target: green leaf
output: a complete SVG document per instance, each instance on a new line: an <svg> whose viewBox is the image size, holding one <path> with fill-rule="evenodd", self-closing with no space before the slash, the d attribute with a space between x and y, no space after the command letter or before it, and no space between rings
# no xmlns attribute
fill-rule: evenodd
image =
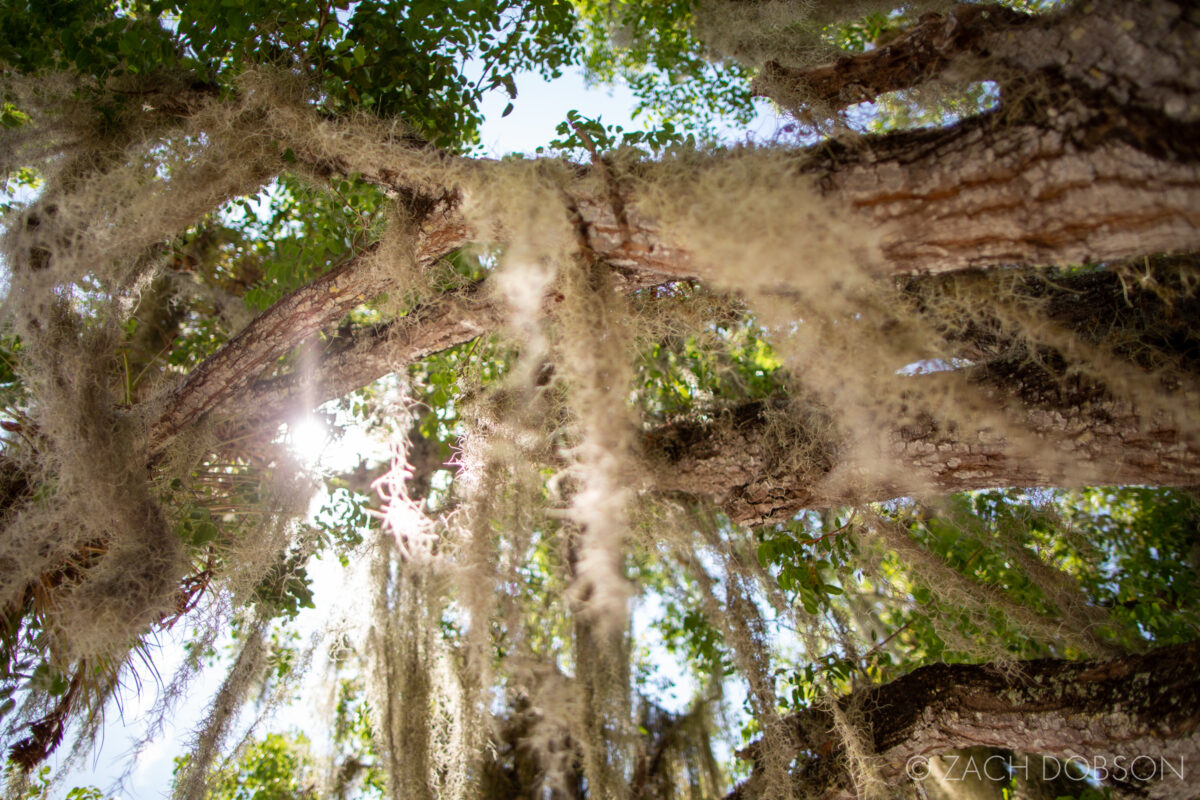
<svg viewBox="0 0 1200 800"><path fill-rule="evenodd" d="M199 547L205 545L212 541L217 537L219 530L216 525L211 522L202 522L193 527L192 538L192 545Z"/></svg>

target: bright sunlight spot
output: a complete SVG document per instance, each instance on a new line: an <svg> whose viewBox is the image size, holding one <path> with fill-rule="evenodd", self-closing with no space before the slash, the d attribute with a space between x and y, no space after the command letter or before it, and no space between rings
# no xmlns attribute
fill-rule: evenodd
<svg viewBox="0 0 1200 800"><path fill-rule="evenodd" d="M330 444L331 436L328 427L318 419L313 417L307 417L300 422L293 424L289 424L286 439L288 445L297 458L307 467L311 469L319 466Z"/></svg>

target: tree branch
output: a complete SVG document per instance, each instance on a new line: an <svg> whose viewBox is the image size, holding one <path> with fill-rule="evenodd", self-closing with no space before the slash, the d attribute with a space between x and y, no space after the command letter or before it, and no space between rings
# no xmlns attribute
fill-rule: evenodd
<svg viewBox="0 0 1200 800"><path fill-rule="evenodd" d="M770 61L752 86L757 95L771 97L788 108L810 103L820 112L837 111L849 105L874 99L885 92L910 88L942 77L948 82L991 80L1001 84L1002 100L1010 112L1030 101L1045 108L1056 103L1064 88L1079 98L1090 94L1093 107L1104 104L1155 110L1178 121L1194 123L1200 114L1188 101L1200 87L1200 69L1192 53L1200 19L1194 4L1170 0L1130 3L1123 0L1099 0L1073 6L1064 11L1030 17L996 5L961 4L946 14L927 14L892 40L868 52L844 57L828 64L796 69Z"/></svg>
<svg viewBox="0 0 1200 800"><path fill-rule="evenodd" d="M325 402L343 396L409 364L500 328L502 321L500 309L476 284L460 290L444 294L415 308L404 317L334 337L321 354L312 369L252 382L238 403L247 409L246 424L255 426L280 421L291 415L302 414Z"/></svg>
<svg viewBox="0 0 1200 800"><path fill-rule="evenodd" d="M222 411L243 398L247 389L265 370L313 334L329 328L357 306L386 290L392 283L386 270L373 263L374 247L279 300L188 375L185 380L151 406L150 455L159 454L171 439L209 413ZM451 200L443 200L427 215L418 232L413 255L419 267L426 268L467 242L467 229Z"/></svg>
<svg viewBox="0 0 1200 800"><path fill-rule="evenodd" d="M1115 785L1155 798L1192 798L1195 790L1189 774L1200 755L1200 641L1101 662L1071 662L1047 658L1010 665L937 664L923 667L901 678L838 701L845 714L858 723L874 750L872 763L879 777L893 786L909 781L905 769L915 757L918 776L923 758L957 749L982 746L1061 758L1075 757L1106 768ZM856 796L841 760L842 746L833 733L833 717L827 710L809 709L785 719L802 763L794 773L799 795L839 800ZM730 796L742 800L763 796L762 776L756 764L755 773ZM1121 775L1116 765L1128 767L1140 757L1139 766ZM743 755L755 759L761 745L754 744ZM1156 779L1140 783L1136 778L1152 776Z"/></svg>
<svg viewBox="0 0 1200 800"><path fill-rule="evenodd" d="M840 246L850 262L862 251L863 231L879 232L879 247L857 266L884 277L1025 264L1067 264L1200 249L1200 110L1200 71L1189 49L1200 25L1195 11L1184 12L1169 0L1157 0L1130 10L1135 25L1111 27L1112 4L1104 4L1105 14L1072 16L1013 38L1037 50L1028 55L1063 75L1063 91L1033 109L1007 108L940 130L902 132L771 156L733 151L688 165L653 163L639 164L630 175L573 183L570 194L597 257L641 282L700 277L731 281L728 264L706 263L706 254L668 237L646 203L647 187L661 187L665 177L702 199L706 174L727 181L732 164L741 184L756 185L756 197L778 210L772 229L804 231L824 251ZM281 300L161 399L151 417L151 453L206 414L230 414L275 360L318 331L326 330L355 305L387 287L386 277L360 257ZM451 198L424 221L418 244L418 261L424 266L470 240L494 238L494 220L476 220L472 229ZM502 174L512 163L444 159L447 174ZM328 381L329 391L350 387L381 367L366 356L362 370L335 367L342 377ZM315 171L334 169L339 155L296 143L296 153ZM377 164L364 177L403 195L412 192L387 164ZM714 206L702 223L715 230L728 225L728 206ZM799 250L788 281L803 284L811 267ZM1099 25L1130 32L1122 37L1073 35ZM797 186L811 190L813 205L795 203ZM476 326L466 324L443 342L478 333ZM440 196L457 199L459 189L448 185ZM432 327L416 337L441 337ZM510 186L498 179L481 185ZM262 400L266 382L253 397Z"/></svg>
<svg viewBox="0 0 1200 800"><path fill-rule="evenodd" d="M843 57L831 63L803 68L789 68L773 60L767 62L750 87L754 95L773 99L786 107L796 107L798 101L812 104L822 110L838 111L850 105L874 99L883 93L913 87L941 74L952 64L993 51L1007 39L1006 34L1028 26L1035 19L999 5L957 5L947 14L930 13L887 43L867 52Z"/></svg>
<svg viewBox="0 0 1200 800"><path fill-rule="evenodd" d="M988 382L999 401L1011 403L1012 430L1002 433L986 428L972 431L925 416L908 424L896 421L875 445L847 447L818 420L794 418L792 411L759 401L739 406L712 424L675 423L647 432L643 444L651 483L658 491L716 502L737 524L754 525L785 521L802 509L881 501L903 496L952 493L986 488L1128 484L1188 486L1200 483L1200 449L1193 429L1179 429L1174 421L1145 418L1127 402L1095 401L1060 408L1025 404L1016 396L1025 386L1008 375L989 376L986 368L967 371L972 379ZM932 383L963 382L965 375L944 374L908 377L928 392Z"/></svg>
<svg viewBox="0 0 1200 800"><path fill-rule="evenodd" d="M883 276L958 270L1018 264L1072 263L1117 259L1152 251L1200 251L1200 164L1174 159L1158 159L1120 141L1103 143L1088 153L1065 140L1063 132L1031 126L1007 128L990 117L944 131L920 131L871 139L854 146L828 146L767 165L771 170L792 171L798 181L815 179L832 207L843 206L845 216L861 220L852 230L889 230L882 243ZM706 276L710 269L684 246L665 239L652 218L630 211L623 226L606 196L575 198L597 256L640 284ZM636 189L626 188L625 209L636 207ZM786 225L791 208L779 204L779 225ZM307 334L308 328L283 323L280 330ZM397 189L394 178L376 175L373 179ZM802 213L795 225L811 225L813 221ZM303 337L292 335L292 347Z"/></svg>

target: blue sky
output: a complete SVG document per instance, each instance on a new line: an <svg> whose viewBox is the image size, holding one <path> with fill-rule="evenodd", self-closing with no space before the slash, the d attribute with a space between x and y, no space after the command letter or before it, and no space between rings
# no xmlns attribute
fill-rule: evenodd
<svg viewBox="0 0 1200 800"><path fill-rule="evenodd" d="M507 117L500 117L509 100L505 93L497 91L488 94L481 103L484 118L480 138L484 156L497 157L516 152L533 153L538 146L543 146L556 137L555 126L565 120L568 109L575 109L592 118L600 116L606 124L619 124L630 130L641 126L633 121L632 113L637 101L627 87L589 87L581 72L569 72L553 82L545 82L537 74L527 73L516 78L518 92L512 113Z"/></svg>
<svg viewBox="0 0 1200 800"><path fill-rule="evenodd" d="M572 71L551 82L545 82L537 74L527 73L515 79L518 91L512 114L502 119L501 115L510 98L502 91L494 91L485 97L481 105L484 117L480 138L484 156L497 157L516 152L531 154L557 136L555 127L566 119L567 112L573 108L589 118L601 118L606 125L619 125L629 131L647 128L646 119L634 120L633 111L638 101L627 86L589 86L581 72ZM750 140L762 142L774 140L789 123L789 119L779 115L769 101L758 100L758 117L747 127L719 126L717 133L730 144Z"/></svg>

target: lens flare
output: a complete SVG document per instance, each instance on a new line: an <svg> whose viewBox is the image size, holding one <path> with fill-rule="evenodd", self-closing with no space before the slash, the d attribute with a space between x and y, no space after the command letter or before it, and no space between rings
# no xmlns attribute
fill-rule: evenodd
<svg viewBox="0 0 1200 800"><path fill-rule="evenodd" d="M314 468L319 466L325 454L330 442L330 431L321 421L310 417L289 426L287 438L288 445L297 458L309 468Z"/></svg>

